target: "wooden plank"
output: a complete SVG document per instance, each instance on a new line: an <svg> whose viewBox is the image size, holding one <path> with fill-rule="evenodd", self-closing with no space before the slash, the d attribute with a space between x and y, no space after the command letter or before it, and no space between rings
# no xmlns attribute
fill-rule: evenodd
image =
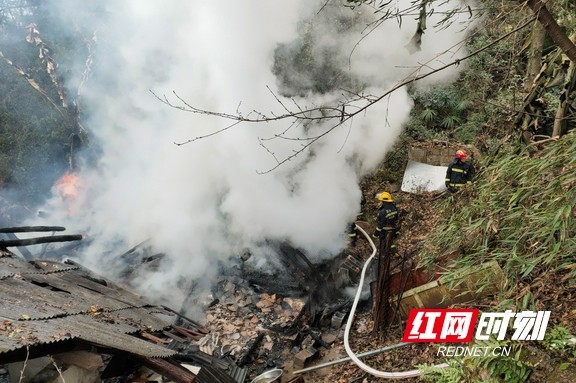
<svg viewBox="0 0 576 383"><path fill-rule="evenodd" d="M171 359L153 358L137 357L138 360L152 370L176 383L193 383L197 382L196 375Z"/></svg>
<svg viewBox="0 0 576 383"><path fill-rule="evenodd" d="M149 340L153 341L158 344L166 344L170 343L170 341L162 339L159 338L153 335L146 332L141 332L140 335L145 338Z"/></svg>
<svg viewBox="0 0 576 383"><path fill-rule="evenodd" d="M67 230L63 227L59 226L23 226L21 227L10 227L0 228L0 233L12 233L33 232L42 232L63 231Z"/></svg>
<svg viewBox="0 0 576 383"><path fill-rule="evenodd" d="M82 235L63 235L59 236L51 236L41 237L26 239L0 240L0 248L26 246L44 243L63 242L75 241L84 239Z"/></svg>

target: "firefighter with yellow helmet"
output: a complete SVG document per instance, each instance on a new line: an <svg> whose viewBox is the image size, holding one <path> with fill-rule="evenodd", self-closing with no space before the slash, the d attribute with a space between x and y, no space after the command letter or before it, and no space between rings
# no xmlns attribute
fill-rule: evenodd
<svg viewBox="0 0 576 383"><path fill-rule="evenodd" d="M390 232L395 234L399 228L399 217L397 208L393 201L392 196L389 192L381 192L376 195L377 200L382 202L382 203L378 210L377 222L377 226L373 236L377 238L385 238L386 234Z"/></svg>

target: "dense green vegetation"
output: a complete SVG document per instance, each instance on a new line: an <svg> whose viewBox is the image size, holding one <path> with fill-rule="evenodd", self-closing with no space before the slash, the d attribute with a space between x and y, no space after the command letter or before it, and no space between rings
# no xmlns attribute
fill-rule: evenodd
<svg viewBox="0 0 576 383"><path fill-rule="evenodd" d="M33 0L4 1L0 10L0 92L0 185L4 188L17 191L19 200L23 202L34 202L46 194L57 178L71 166L72 146L79 143L78 117L73 98L64 91L64 83L69 82L70 63L74 55L86 48L83 40L78 36L74 39L63 25L54 25L42 4ZM38 41L31 39L30 27L36 25Z"/></svg>
<svg viewBox="0 0 576 383"><path fill-rule="evenodd" d="M448 267L454 270L496 259L503 268L509 278L512 300L501 301L501 308L534 309L535 303L529 289L522 288L544 272L550 279L556 274L569 284L575 285L576 277L574 266L576 259L576 161L576 135L570 134L538 151L525 149L519 151L511 146L504 146L493 156L486 159L487 163L478 176L474 187L459 194L449 196L440 208L447 213L444 221L429 239L422 258L424 263L430 265L436 264L439 258L457 254L456 258Z"/></svg>
<svg viewBox="0 0 576 383"><path fill-rule="evenodd" d="M63 169L66 165L66 144L71 133L65 118L37 92L29 85L25 78L15 75L12 67L0 62L0 75L4 80L0 85L0 178L5 186L16 188L22 193L22 197L33 197L40 190L50 186L52 181L44 182L40 175L53 169Z"/></svg>
<svg viewBox="0 0 576 383"><path fill-rule="evenodd" d="M473 188L434 202L443 219L427 238L419 253L421 264L435 270L440 266L448 278L484 262L497 260L508 280L501 295L477 304L484 310L493 311L551 310L555 313L543 344L546 349L561 360L554 368L562 370L575 367L576 345L568 340L576 334L573 318L573 292L576 287L576 155L576 142L574 109L568 115L564 137L541 144L528 144L521 138L523 129L516 123L523 112L523 103L531 89L526 83L526 74L532 28L526 28L508 39L481 52L467 61L466 68L456 82L440 87L428 88L410 87L415 103L410 120L398 143L376 174L370 176L370 181L400 183L408 147L414 141L437 140L475 145L484 155L475 162L479 170ZM473 358L453 358L446 370L425 366L427 380L441 382L525 382L531 375L535 366L523 344L514 343L514 353L507 357ZM513 3L502 3L499 14L491 12L485 23L472 33L467 45L470 51L478 50L520 22L526 13L512 12ZM538 96L545 100L539 130L534 134L550 135L562 88L557 84L541 90ZM550 40L545 39L542 56L562 55ZM575 30L573 17L566 17L563 24L568 32ZM547 61L552 66L560 60ZM478 290L488 287L480 283Z"/></svg>

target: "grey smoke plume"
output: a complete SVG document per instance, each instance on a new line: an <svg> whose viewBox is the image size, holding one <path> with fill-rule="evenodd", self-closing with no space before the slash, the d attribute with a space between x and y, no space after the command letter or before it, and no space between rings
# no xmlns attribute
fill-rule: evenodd
<svg viewBox="0 0 576 383"><path fill-rule="evenodd" d="M410 73L420 63L430 61L431 68L463 55L462 49L436 57L464 37L453 28L438 31L426 30L421 51L411 55L405 47L416 29L414 20L405 20L401 29L394 20L382 25L362 40L365 25L375 17L371 9L357 8L353 10L331 3L318 14L325 1L264 2L255 0L189 1L112 1L105 3L105 18L95 19L82 12L83 2L60 0L60 16L67 15L64 21L98 31L98 44L91 81L84 86L83 108L99 154L95 166L81 167L82 193L72 202L64 199L56 192L46 208L53 213L49 221L64 225L71 231L85 231L92 241L80 262L106 275L114 275L114 257L148 238L154 249L167 255L159 271L142 274L136 285L146 295L177 306L182 299L175 288L188 280L214 276L216 261L225 261L247 249L263 257L271 256L262 244L267 240L288 240L315 259L332 257L343 248L346 228L358 210L360 194L358 179L375 168L395 142L413 104L405 89L401 89L319 141L313 148L268 174L257 174L277 165L272 153L281 159L299 149L301 142L279 139L266 140L266 151L257 138L270 138L289 128L290 122L239 125L221 134L181 146L173 145L226 127L231 121L183 112L164 106L149 92L171 96L173 90L193 106L215 111L248 113L253 110L279 114L284 112L267 87L277 95L290 93L301 107L336 104L344 92L341 87L364 85L363 94L380 95ZM325 55L315 58L316 64L324 62L349 80L341 85L332 83L320 93L312 86L316 80L300 69L280 79L271 70L283 63L273 62L275 50L283 43L284 53L301 43L305 27L316 51ZM296 138L324 131L329 125L292 126L285 135ZM353 28L339 28L338 21L345 17L358 23ZM434 78L443 82L456 75L452 69ZM288 105L295 105L290 99L282 99Z"/></svg>

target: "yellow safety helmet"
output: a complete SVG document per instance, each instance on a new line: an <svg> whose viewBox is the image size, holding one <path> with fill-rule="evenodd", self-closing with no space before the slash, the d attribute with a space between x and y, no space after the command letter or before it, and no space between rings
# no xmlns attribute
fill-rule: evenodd
<svg viewBox="0 0 576 383"><path fill-rule="evenodd" d="M376 197L379 201L386 202L393 202L391 194L387 192L381 192L376 195Z"/></svg>

